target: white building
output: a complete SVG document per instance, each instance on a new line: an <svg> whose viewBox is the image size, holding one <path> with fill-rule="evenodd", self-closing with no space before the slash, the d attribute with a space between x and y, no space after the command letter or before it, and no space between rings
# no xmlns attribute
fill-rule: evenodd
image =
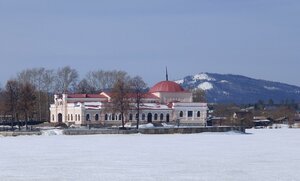
<svg viewBox="0 0 300 181"><path fill-rule="evenodd" d="M155 122L175 124L179 122L182 125L186 124L191 125L206 125L207 112L208 108L206 103L200 103L192 102L192 93L186 91L177 83L170 81L162 81L153 86L148 93L144 93L140 110L140 120L141 124ZM56 123L60 122L68 124L85 125L89 124L92 125L108 126L117 125L121 125L121 114L109 112L109 110L105 109L106 105L110 103L111 97L111 93L103 92L99 94L62 94L61 96L57 95L54 96L54 103L50 107L50 114L51 122ZM136 109L131 109L125 117L125 122L135 124L137 115L136 113Z"/></svg>

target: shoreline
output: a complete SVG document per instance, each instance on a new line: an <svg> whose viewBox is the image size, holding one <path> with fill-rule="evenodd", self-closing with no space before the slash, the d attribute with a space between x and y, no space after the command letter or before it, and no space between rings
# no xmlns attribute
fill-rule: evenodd
<svg viewBox="0 0 300 181"><path fill-rule="evenodd" d="M90 129L86 128L82 129L78 128L79 129L73 128L75 129L61 129L63 135L75 136L76 135L84 135L107 134L160 134L192 134L208 132L223 132L236 131L241 133L245 133L245 128L237 127L225 127L227 126L219 127L189 127L185 126L183 127L161 127L145 128L133 129L129 129L107 128L94 128ZM35 135L36 136L43 135L43 131L44 132L48 130L50 131L54 129L45 129L47 130L33 131L0 131L0 136L5 136L3 137L12 136L12 137L19 136L31 136Z"/></svg>

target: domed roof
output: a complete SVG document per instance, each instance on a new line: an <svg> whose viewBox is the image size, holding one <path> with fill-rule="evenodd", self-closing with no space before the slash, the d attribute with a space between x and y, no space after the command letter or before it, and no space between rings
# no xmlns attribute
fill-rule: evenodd
<svg viewBox="0 0 300 181"><path fill-rule="evenodd" d="M158 83L151 88L149 92L151 93L158 92L184 92L185 90L178 84L172 81L162 81Z"/></svg>

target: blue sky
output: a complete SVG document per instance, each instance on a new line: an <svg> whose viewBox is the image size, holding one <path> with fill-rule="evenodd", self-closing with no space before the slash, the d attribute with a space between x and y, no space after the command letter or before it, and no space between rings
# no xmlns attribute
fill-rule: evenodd
<svg viewBox="0 0 300 181"><path fill-rule="evenodd" d="M97 0L25 0L0 0L0 60L1 64L0 79L2 85L19 71L28 68L38 67L55 68L69 65L77 69L83 77L87 71L99 69L110 70L118 69L127 71L132 75L141 75L150 86L164 78L165 66L168 66L170 79L179 79L184 76L204 72L239 74L256 78L283 82L300 86L299 70L300 64L300 1L296 0L173 0L109 0L105 1Z"/></svg>

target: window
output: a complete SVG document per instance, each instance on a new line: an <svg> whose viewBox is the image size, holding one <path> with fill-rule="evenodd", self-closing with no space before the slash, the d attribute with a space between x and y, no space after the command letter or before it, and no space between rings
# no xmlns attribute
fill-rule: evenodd
<svg viewBox="0 0 300 181"><path fill-rule="evenodd" d="M132 120L133 119L133 115L131 114L129 114L129 120Z"/></svg>
<svg viewBox="0 0 300 181"><path fill-rule="evenodd" d="M112 120L115 120L115 114L112 114Z"/></svg>
<svg viewBox="0 0 300 181"><path fill-rule="evenodd" d="M52 121L54 121L55 117L56 116L52 115Z"/></svg>
<svg viewBox="0 0 300 181"><path fill-rule="evenodd" d="M200 111L197 112L197 117L200 117L201 113L200 115Z"/></svg>
<svg viewBox="0 0 300 181"><path fill-rule="evenodd" d="M154 116L154 120L157 120L158 118L158 114L155 114Z"/></svg>
<svg viewBox="0 0 300 181"><path fill-rule="evenodd" d="M164 118L164 116L161 112L160 117L161 122Z"/></svg>
<svg viewBox="0 0 300 181"><path fill-rule="evenodd" d="M188 117L193 117L193 111L188 111Z"/></svg>
<svg viewBox="0 0 300 181"><path fill-rule="evenodd" d="M73 121L73 114L71 114L71 121Z"/></svg>
<svg viewBox="0 0 300 181"><path fill-rule="evenodd" d="M142 114L142 120L145 120L145 114Z"/></svg>
<svg viewBox="0 0 300 181"><path fill-rule="evenodd" d="M183 117L183 111L180 111L179 116L179 117Z"/></svg>
<svg viewBox="0 0 300 181"><path fill-rule="evenodd" d="M75 114L75 121L77 121L77 114Z"/></svg>
<svg viewBox="0 0 300 181"><path fill-rule="evenodd" d="M138 121L139 116L137 113L135 116L136 121L137 119Z"/></svg>
<svg viewBox="0 0 300 181"><path fill-rule="evenodd" d="M170 115L168 113L166 116L166 122L169 122L170 120Z"/></svg>
<svg viewBox="0 0 300 181"><path fill-rule="evenodd" d="M119 114L119 120L122 120L122 116L123 115Z"/></svg>
<svg viewBox="0 0 300 181"><path fill-rule="evenodd" d="M80 115L78 115L78 121L80 121Z"/></svg>
<svg viewBox="0 0 300 181"><path fill-rule="evenodd" d="M86 121L89 121L90 119L90 115L88 114L86 114Z"/></svg>
<svg viewBox="0 0 300 181"><path fill-rule="evenodd" d="M95 121L98 121L99 119L99 115L97 113L95 116Z"/></svg>
<svg viewBox="0 0 300 181"><path fill-rule="evenodd" d="M68 113L68 122L70 119L70 115Z"/></svg>
<svg viewBox="0 0 300 181"><path fill-rule="evenodd" d="M105 114L105 120L108 120L108 114Z"/></svg>

